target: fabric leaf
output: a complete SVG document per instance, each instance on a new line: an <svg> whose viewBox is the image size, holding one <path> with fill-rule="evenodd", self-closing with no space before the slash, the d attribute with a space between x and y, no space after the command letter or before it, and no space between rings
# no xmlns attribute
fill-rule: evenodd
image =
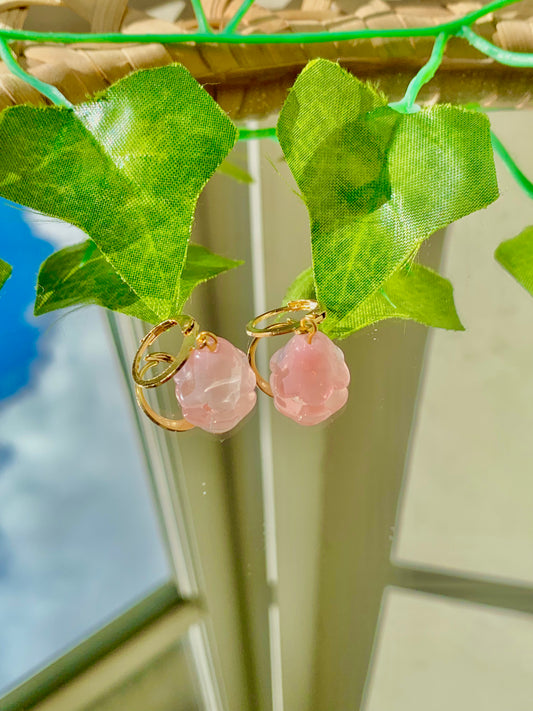
<svg viewBox="0 0 533 711"><path fill-rule="evenodd" d="M533 295L533 226L529 226L522 231L519 235L500 244L495 252L495 258L529 293Z"/></svg>
<svg viewBox="0 0 533 711"><path fill-rule="evenodd" d="M310 267L299 274L289 287L284 298L283 303L286 304L291 301L298 300L305 300L316 299L316 289L313 276L313 269Z"/></svg>
<svg viewBox="0 0 533 711"><path fill-rule="evenodd" d="M182 65L171 66L139 71L119 81L95 99L72 108L17 106L7 108L0 115L0 143L2 147L0 166L0 195L78 226L88 234L114 270L149 310L160 320L176 314L183 300L181 274L185 261L195 206L202 188L232 148L237 138L237 129L216 103ZM115 308L110 295L109 308Z"/></svg>
<svg viewBox="0 0 533 711"><path fill-rule="evenodd" d="M236 163L226 160L219 165L218 172L234 179L241 183L250 184L254 182L254 181L250 174L238 165Z"/></svg>
<svg viewBox="0 0 533 711"><path fill-rule="evenodd" d="M12 271L12 267L4 261L0 259L0 289L1 289L10 276Z"/></svg>
<svg viewBox="0 0 533 711"><path fill-rule="evenodd" d="M386 99L369 85L357 80L336 64L322 58L308 64L296 81L282 109L277 126L278 137L288 164L302 193L310 215L314 277L320 302L341 319L379 290L430 234L450 223L493 202L498 195L488 119L480 113L450 106L437 106L411 114L401 114L386 105Z"/></svg>
<svg viewBox="0 0 533 711"><path fill-rule="evenodd" d="M135 293L120 277L91 241L85 241L54 253L44 261L39 272L35 308L35 314L40 315L55 310L80 304L96 304L155 324L160 320L158 315L149 309ZM179 312L197 285L237 266L242 263L215 254L200 245L190 244L181 277L182 286L177 308Z"/></svg>
<svg viewBox="0 0 533 711"><path fill-rule="evenodd" d="M373 323L390 318L413 320L428 326L454 330L464 330L456 311L453 296L453 287L449 281L427 267L417 264L403 266L384 284L383 288L373 294L347 315L340 318L334 313L329 313L321 328L329 337L341 339ZM285 302L296 299L304 299L315 298L315 293L312 269L308 269L298 276L291 286L285 298Z"/></svg>

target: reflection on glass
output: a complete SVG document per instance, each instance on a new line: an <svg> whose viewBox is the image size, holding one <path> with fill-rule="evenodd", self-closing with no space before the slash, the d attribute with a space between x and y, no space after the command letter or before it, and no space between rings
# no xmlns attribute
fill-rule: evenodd
<svg viewBox="0 0 533 711"><path fill-rule="evenodd" d="M102 313L91 307L67 316L52 315L36 320L31 314L38 265L53 248L37 235L80 241L80 232L34 215L25 216L33 230L23 221L24 212L3 202L0 206L3 230L0 236L0 253L13 267L13 275L0 295L3 343L0 355L0 556L0 693L64 651L168 578L169 570L151 502L142 457L128 401Z"/></svg>

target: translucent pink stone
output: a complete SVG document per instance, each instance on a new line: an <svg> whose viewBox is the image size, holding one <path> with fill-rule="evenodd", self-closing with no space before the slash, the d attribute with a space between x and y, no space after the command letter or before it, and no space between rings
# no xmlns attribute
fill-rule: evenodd
<svg viewBox="0 0 533 711"><path fill-rule="evenodd" d="M176 396L181 406L184 418L193 424L211 433L217 434L229 431L239 423L254 407L256 400L256 379L245 354L223 338L217 337L216 349L212 351L207 347L193 350L185 363L174 376L176 387Z"/></svg>
<svg viewBox="0 0 533 711"><path fill-rule="evenodd" d="M273 355L270 361L271 374L270 383L274 397L274 406L284 415L303 425L315 425L325 420L344 406L348 397L347 387L350 381L350 374L344 359L344 353L324 334L318 331L309 343L307 334L297 334L282 348Z"/></svg>

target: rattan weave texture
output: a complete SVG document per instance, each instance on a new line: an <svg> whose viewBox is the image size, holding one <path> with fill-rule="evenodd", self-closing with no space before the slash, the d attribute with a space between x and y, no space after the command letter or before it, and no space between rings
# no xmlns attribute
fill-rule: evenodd
<svg viewBox="0 0 533 711"><path fill-rule="evenodd" d="M394 100L401 97L409 80L430 55L433 37L391 39L379 38L318 44L262 45L173 44L69 45L18 42L13 45L22 66L40 79L55 85L72 103L82 101L133 70L179 62L186 66L234 119L267 115L278 109L296 75L310 58L321 56L339 61L357 76L374 81ZM455 19L482 6L479 2L446 2L435 0L292 0L284 9L272 10L255 3L239 25L242 33L276 33L434 26ZM480 54L463 40L452 38L448 45L445 58L435 78L421 90L420 103L448 102L457 103L477 102L486 107L507 106L522 108L533 105L533 70L505 67ZM0 27L24 28L30 6L40 6L40 13L67 9L86 22L91 32L156 33L192 32L197 28L196 20L186 12L174 22L162 21L130 6L126 0L0 0ZM505 49L533 52L533 0L524 0L476 22L475 32ZM38 92L13 75L0 62L0 108L23 102L37 103L45 101ZM203 0L208 21L215 30L223 27L238 9L241 0Z"/></svg>

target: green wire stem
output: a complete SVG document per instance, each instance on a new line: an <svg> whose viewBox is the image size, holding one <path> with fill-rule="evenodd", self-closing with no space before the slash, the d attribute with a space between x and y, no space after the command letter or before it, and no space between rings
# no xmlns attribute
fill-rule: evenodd
<svg viewBox="0 0 533 711"><path fill-rule="evenodd" d="M491 140L494 150L499 156L509 171L512 176L526 194L533 199L533 182L529 180L519 168L497 136L491 131Z"/></svg>
<svg viewBox="0 0 533 711"><path fill-rule="evenodd" d="M450 25L454 25L457 29L459 26L470 25L474 23L479 19L493 12L510 5L515 4L521 0L496 0L485 5L480 9L464 15L462 19L448 23Z"/></svg>
<svg viewBox="0 0 533 711"><path fill-rule="evenodd" d="M243 35L239 33L211 32L202 10L200 17L205 18L205 23L201 21L202 31L193 33L162 34L84 33L54 33L16 29L0 29L0 36L9 41L20 40L66 44L79 43L141 43L181 44L189 42L223 44L282 44L321 43L359 39L384 38L425 37L431 36L435 37L444 32L450 35L458 35L465 25L470 25L482 17L504 7L515 4L521 0L494 0L478 10L452 21L430 27L382 29L378 30L366 29L349 31L288 33L280 34L249 34ZM193 0L197 8L201 7L200 0Z"/></svg>
<svg viewBox="0 0 533 711"><path fill-rule="evenodd" d="M201 0L191 0L192 7L198 24L199 29L204 33L213 35L213 31L209 24L203 8Z"/></svg>
<svg viewBox="0 0 533 711"><path fill-rule="evenodd" d="M398 102L391 103L390 106L401 113L409 113L413 112L416 99L421 87L432 79L441 64L445 50L450 34L443 32L437 36L430 58L427 63L423 66L411 81L402 100Z"/></svg>
<svg viewBox="0 0 533 711"><path fill-rule="evenodd" d="M7 42L0 36L0 56L10 71L16 76L23 80L49 99L55 105L72 108L72 105L64 95L54 86L41 81L23 70L12 55L11 50Z"/></svg>
<svg viewBox="0 0 533 711"><path fill-rule="evenodd" d="M254 0L243 0L241 5L232 18L220 34L230 34L234 32L237 28L241 20L248 10L253 4Z"/></svg>
<svg viewBox="0 0 533 711"><path fill-rule="evenodd" d="M505 65L517 67L533 67L533 54L512 52L496 46L478 35L468 26L463 26L457 35L465 39L474 47L484 54Z"/></svg>
<svg viewBox="0 0 533 711"><path fill-rule="evenodd" d="M31 85L57 105L71 106L70 102L54 87L33 77L22 70L11 55L7 42L12 40L45 41L68 44L76 42L144 43L149 42L172 43L197 42L253 44L312 43L352 40L360 38L433 36L437 38L430 59L412 80L403 99L391 105L397 110L405 112L412 111L416 97L422 85L431 79L440 64L448 38L453 35L462 36L494 59L504 58L509 63L521 60L515 66L533 66L533 55L512 53L498 48L474 34L468 26L489 13L515 3L520 0L494 0L478 10L467 14L457 20L432 27L373 30L368 29L344 32L242 35L234 31L254 0L244 0L234 16L223 31L214 33L209 25L200 0L191 0L200 31L196 33L182 34L139 34L105 33L101 34L81 33L53 33L6 29L0 29L0 54L12 72ZM483 43L482 49L478 43Z"/></svg>

